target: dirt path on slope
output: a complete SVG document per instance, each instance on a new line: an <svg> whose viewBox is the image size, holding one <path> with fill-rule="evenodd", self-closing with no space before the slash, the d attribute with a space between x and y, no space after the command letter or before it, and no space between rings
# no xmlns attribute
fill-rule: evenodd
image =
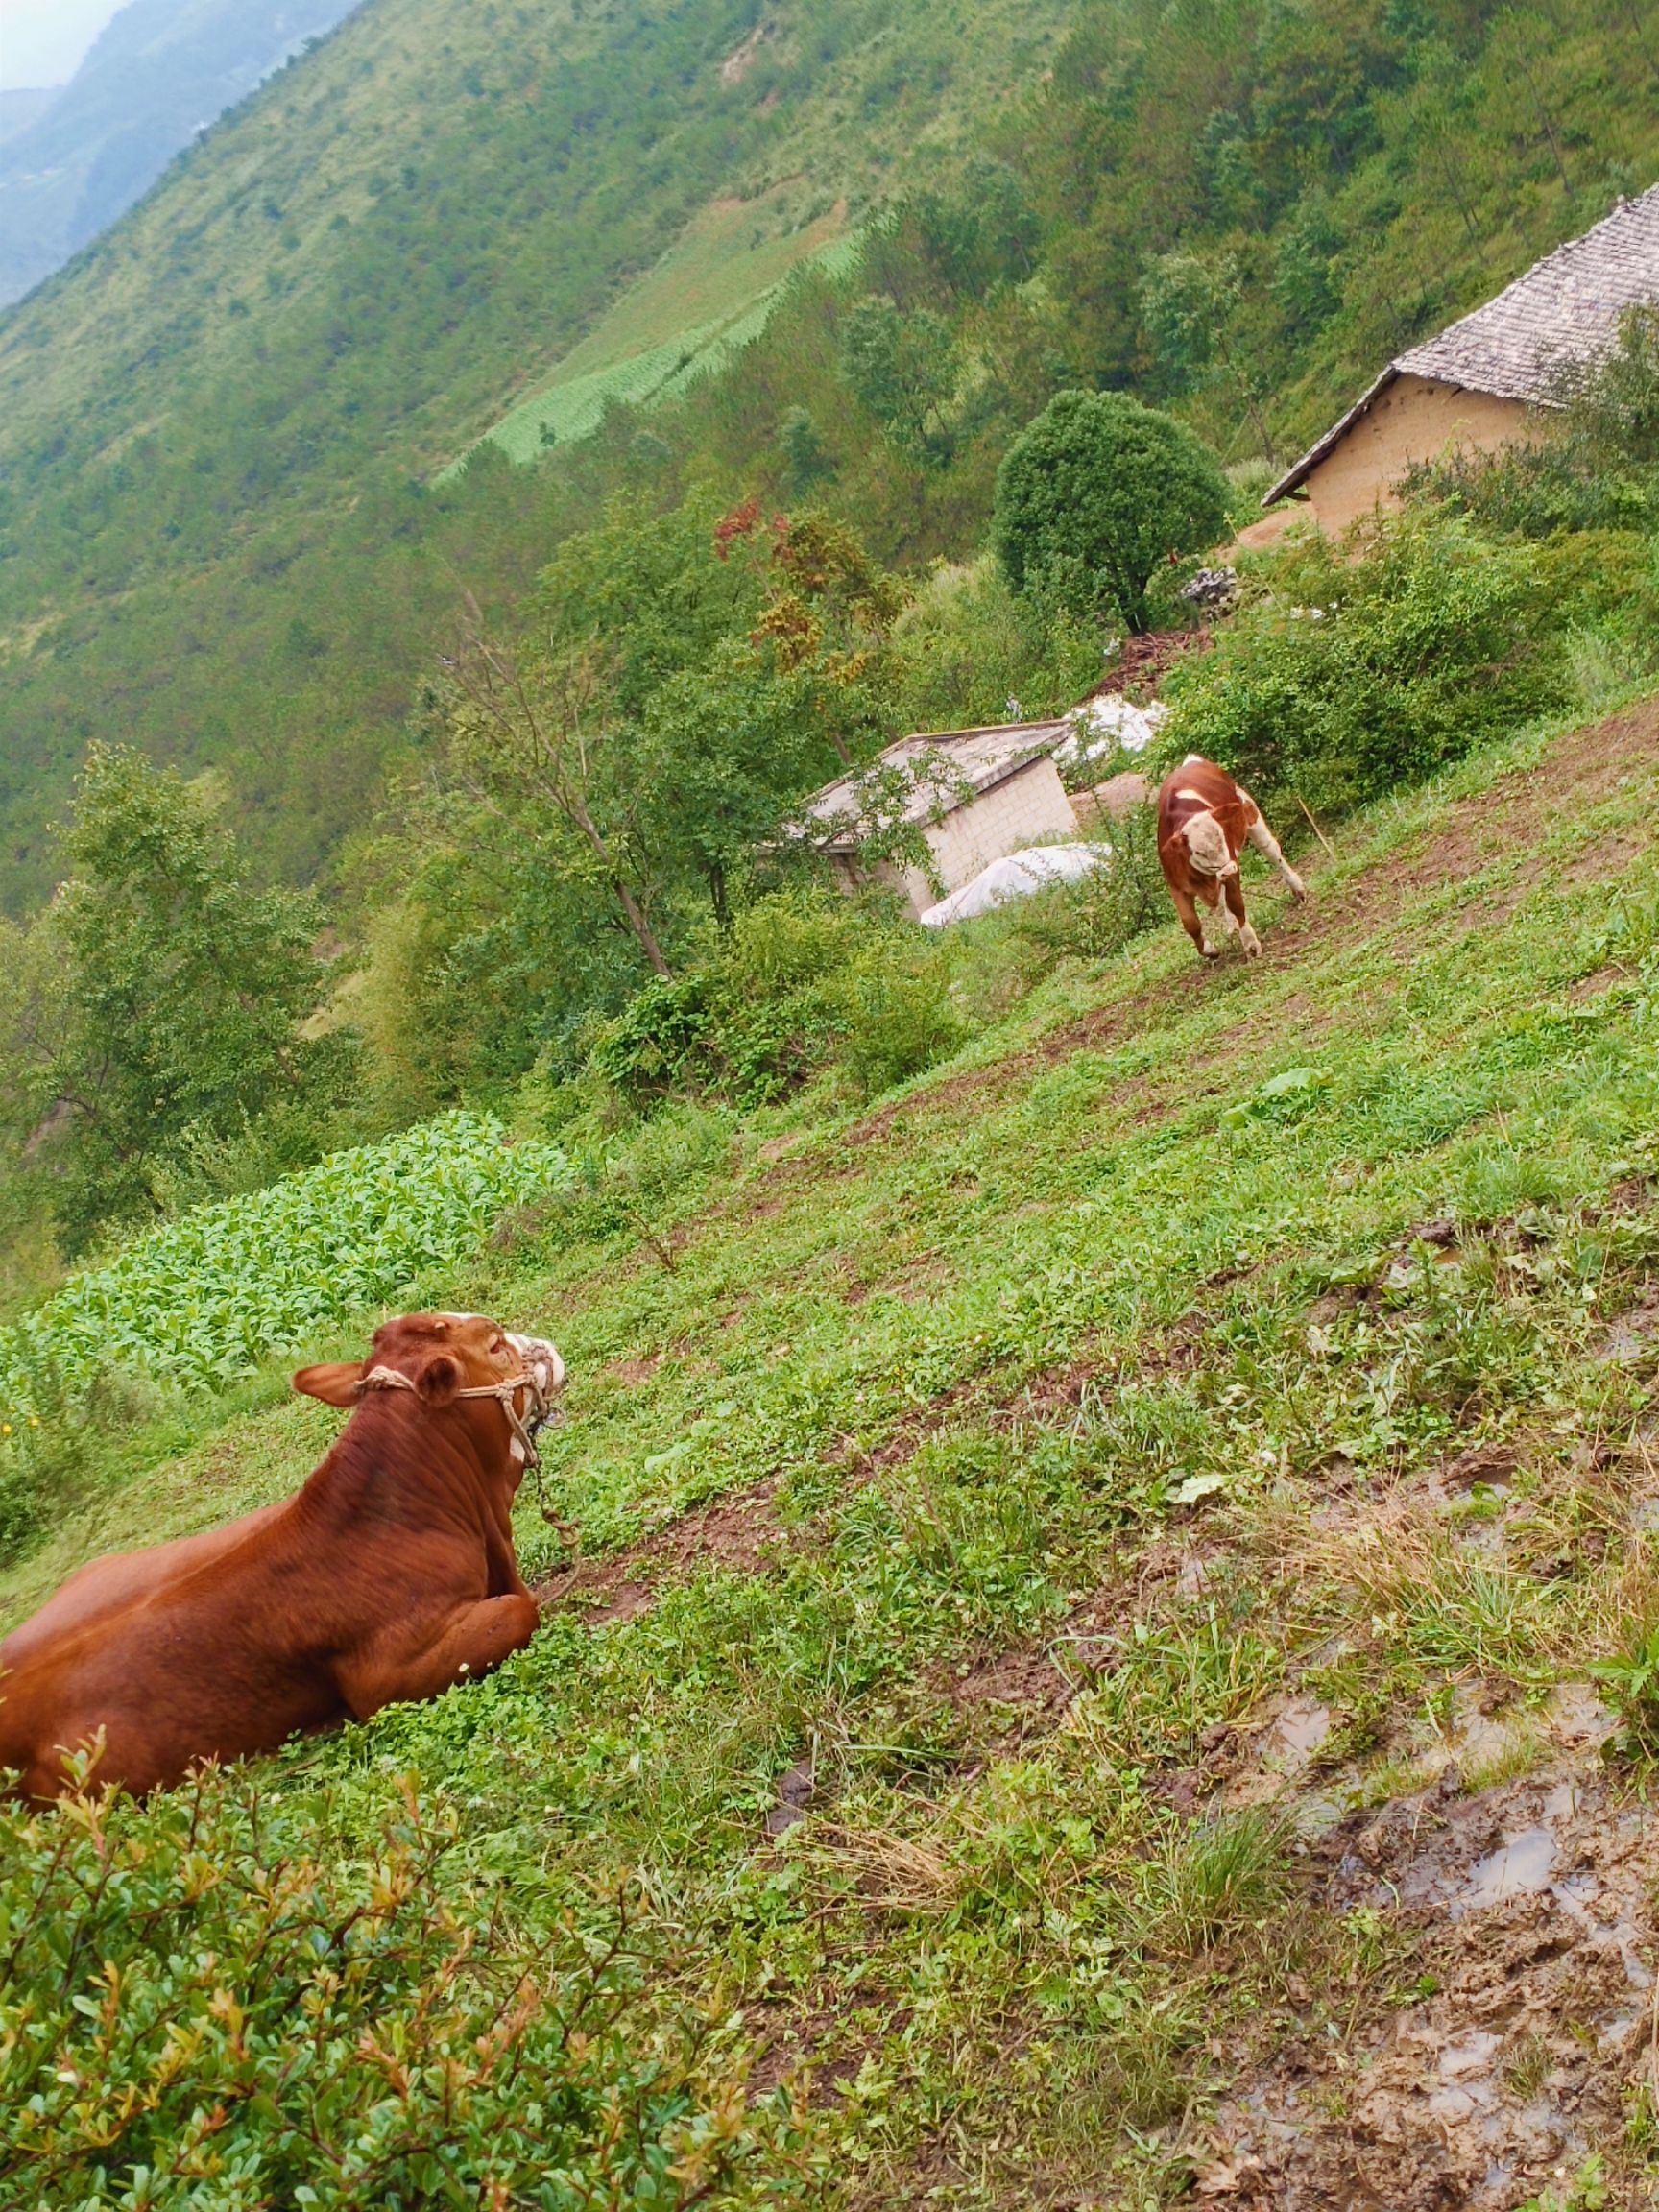
<svg viewBox="0 0 1659 2212"><path fill-rule="evenodd" d="M1455 803L1443 823L1413 847L1381 861L1326 894L1319 887L1329 865L1316 854L1308 857L1309 902L1281 911L1265 938L1261 971L1275 974L1334 941L1371 934L1387 922L1406 894L1460 882L1479 874L1511 848L1526 826L1628 773L1659 774L1659 700L1648 700L1603 722L1566 733L1534 767L1513 770L1478 794ZM913 1119L988 1091L1010 1088L1081 1050L1098 1050L1145 1026L1150 1018L1206 989L1246 990L1250 972L1230 956L1215 968L1186 967L1116 1003L1070 1021L1017 1056L943 1080L878 1111L849 1130L838 1143L857 1150L879 1142ZM1634 854L1629 844L1613 843L1599 865L1577 875L1618 874Z"/></svg>

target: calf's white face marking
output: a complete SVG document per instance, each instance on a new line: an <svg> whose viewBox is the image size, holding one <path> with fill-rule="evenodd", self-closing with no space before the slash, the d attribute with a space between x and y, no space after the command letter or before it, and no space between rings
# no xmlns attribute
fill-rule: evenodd
<svg viewBox="0 0 1659 2212"><path fill-rule="evenodd" d="M1184 825L1181 832L1187 844L1194 872L1223 882L1237 874L1237 863L1233 860L1221 826L1213 814L1205 813L1191 818Z"/></svg>

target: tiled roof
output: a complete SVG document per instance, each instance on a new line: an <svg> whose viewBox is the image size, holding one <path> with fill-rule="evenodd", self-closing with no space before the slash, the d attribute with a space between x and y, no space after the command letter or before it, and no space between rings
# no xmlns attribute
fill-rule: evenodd
<svg viewBox="0 0 1659 2212"><path fill-rule="evenodd" d="M1614 343L1622 316L1633 306L1659 302L1659 185L1633 200L1622 201L1605 220L1543 258L1495 298L1427 342L1399 355L1357 402L1264 496L1268 506L1297 487L1389 383L1402 373L1544 407L1559 403L1562 371L1605 351Z"/></svg>
<svg viewBox="0 0 1659 2212"><path fill-rule="evenodd" d="M804 809L798 832L811 834L814 825L832 833L824 841L827 851L858 844L863 817L878 791L881 770L907 772L913 780L906 792L902 819L920 826L963 802L963 793L976 798L1074 734L1070 723L1058 721L1003 725L964 731L910 734L886 748L866 770L838 780L816 794Z"/></svg>

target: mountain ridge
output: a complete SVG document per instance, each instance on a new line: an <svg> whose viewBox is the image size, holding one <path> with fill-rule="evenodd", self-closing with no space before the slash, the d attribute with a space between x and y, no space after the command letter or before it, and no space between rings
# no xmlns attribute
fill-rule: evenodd
<svg viewBox="0 0 1659 2212"><path fill-rule="evenodd" d="M305 44L327 34L359 0L131 0L110 19L66 86L43 95L24 95L23 120L0 139L8 150L0 168L0 305L23 296L115 221L155 182L177 154Z"/></svg>

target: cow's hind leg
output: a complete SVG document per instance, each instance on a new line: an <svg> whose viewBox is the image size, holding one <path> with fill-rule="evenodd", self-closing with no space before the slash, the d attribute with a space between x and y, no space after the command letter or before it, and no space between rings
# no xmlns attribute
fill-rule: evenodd
<svg viewBox="0 0 1659 2212"><path fill-rule="evenodd" d="M540 1621L540 1609L532 1596L513 1594L462 1604L429 1629L424 1641L382 1639L337 1664L336 1674L342 1696L355 1718L362 1720L389 1703L431 1698L460 1682L485 1674L532 1640Z"/></svg>
<svg viewBox="0 0 1659 2212"><path fill-rule="evenodd" d="M1295 900L1301 902L1307 896L1306 887L1301 878L1287 863L1276 839L1248 794L1243 794L1253 818L1246 832L1248 841L1279 873Z"/></svg>

